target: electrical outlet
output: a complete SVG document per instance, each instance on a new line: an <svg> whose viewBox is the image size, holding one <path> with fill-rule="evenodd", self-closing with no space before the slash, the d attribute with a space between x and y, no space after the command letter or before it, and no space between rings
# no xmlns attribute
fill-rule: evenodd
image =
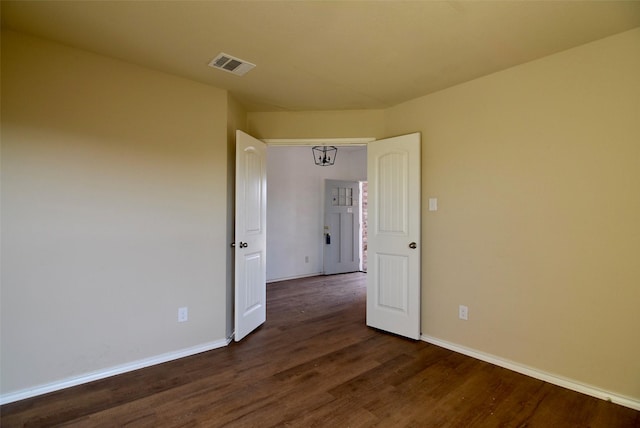
<svg viewBox="0 0 640 428"><path fill-rule="evenodd" d="M464 305L459 305L459 318L463 320L468 320L468 307Z"/></svg>
<svg viewBox="0 0 640 428"><path fill-rule="evenodd" d="M305 263L309 263L309 256L305 256Z"/></svg>
<svg viewBox="0 0 640 428"><path fill-rule="evenodd" d="M178 309L178 322L186 322L188 319L188 308L186 307L182 307Z"/></svg>

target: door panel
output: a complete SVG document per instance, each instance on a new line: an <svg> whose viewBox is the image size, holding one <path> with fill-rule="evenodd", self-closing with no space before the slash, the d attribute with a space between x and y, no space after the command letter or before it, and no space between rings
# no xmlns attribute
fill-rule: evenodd
<svg viewBox="0 0 640 428"><path fill-rule="evenodd" d="M377 161L376 169L378 173L378 177L377 181L378 185L377 194L379 203L378 222L378 230L379 234L386 233L407 235L407 217L408 213L407 188L407 183L408 159L409 153L405 152L392 152L380 155Z"/></svg>
<svg viewBox="0 0 640 428"><path fill-rule="evenodd" d="M386 309L397 311L401 313L406 313L408 308L408 303L407 299L408 293L407 273L408 267L408 257L382 254L378 253L377 256L378 276L379 274L378 283L380 285L377 298L379 306Z"/></svg>
<svg viewBox="0 0 640 428"><path fill-rule="evenodd" d="M414 339L419 339L420 333L420 133L374 141L368 145L368 174L369 178L368 199L369 214L368 241L368 256L369 262L367 282L367 325Z"/></svg>
<svg viewBox="0 0 640 428"><path fill-rule="evenodd" d="M236 140L236 184L235 247L235 340L238 341L266 321L266 265L265 261L266 247L266 144L238 130Z"/></svg>
<svg viewBox="0 0 640 428"><path fill-rule="evenodd" d="M325 228L323 260L325 275L358 271L360 266L360 186L359 182L336 180L325 180Z"/></svg>

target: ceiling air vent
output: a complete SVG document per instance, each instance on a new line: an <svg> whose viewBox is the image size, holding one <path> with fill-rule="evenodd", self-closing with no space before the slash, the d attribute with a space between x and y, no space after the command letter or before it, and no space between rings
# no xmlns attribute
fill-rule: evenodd
<svg viewBox="0 0 640 428"><path fill-rule="evenodd" d="M250 70L256 65L249 62L232 56L224 53L221 53L213 59L209 64L209 66L215 68L235 74L241 76L248 72Z"/></svg>

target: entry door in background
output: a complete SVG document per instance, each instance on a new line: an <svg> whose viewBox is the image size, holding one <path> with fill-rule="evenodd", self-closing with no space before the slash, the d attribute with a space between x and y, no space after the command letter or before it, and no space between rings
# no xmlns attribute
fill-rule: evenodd
<svg viewBox="0 0 640 428"><path fill-rule="evenodd" d="M360 266L360 182L333 180L326 179L325 184L325 215L323 263L325 275L352 272L358 271Z"/></svg>

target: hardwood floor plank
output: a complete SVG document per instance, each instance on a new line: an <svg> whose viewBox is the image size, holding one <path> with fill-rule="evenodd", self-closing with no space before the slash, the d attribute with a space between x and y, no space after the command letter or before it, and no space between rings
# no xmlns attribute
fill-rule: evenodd
<svg viewBox="0 0 640 428"><path fill-rule="evenodd" d="M338 399L289 420L285 420L282 426L293 427L374 427L380 421L377 417L365 409L360 407L354 407L352 402L347 399Z"/></svg>
<svg viewBox="0 0 640 428"><path fill-rule="evenodd" d="M267 322L241 342L226 347L0 407L1 427L38 426L101 427L127 426L134 427L418 427L640 427L640 412L570 391L430 344L404 339L365 326L366 299L365 274L352 274L300 279L269 284L267 295Z"/></svg>

